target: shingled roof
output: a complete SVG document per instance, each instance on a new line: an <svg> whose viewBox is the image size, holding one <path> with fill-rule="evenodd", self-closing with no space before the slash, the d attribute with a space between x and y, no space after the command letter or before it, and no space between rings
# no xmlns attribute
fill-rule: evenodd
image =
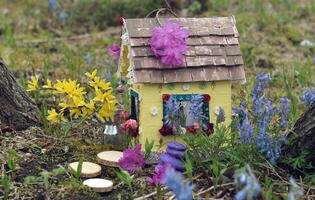
<svg viewBox="0 0 315 200"><path fill-rule="evenodd" d="M244 65L238 39L238 32L235 25L235 21L234 17L212 17L210 18L174 18L170 20L179 21L181 26L189 30L190 34L187 40L188 50L185 54L185 62L180 66L172 67L164 66L154 55L150 48L149 43L152 33L153 28L159 25L156 18L134 19L126 19L126 29L129 39L130 51L130 57L133 68L131 77L134 83L165 83L188 82L207 81L230 80L245 80ZM159 19L163 23L165 19Z"/></svg>

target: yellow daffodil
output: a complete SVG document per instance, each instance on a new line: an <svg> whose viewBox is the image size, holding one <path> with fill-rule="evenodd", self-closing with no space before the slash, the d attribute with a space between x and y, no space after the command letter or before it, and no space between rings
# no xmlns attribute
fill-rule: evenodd
<svg viewBox="0 0 315 200"><path fill-rule="evenodd" d="M79 117L81 114L81 110L77 108L72 108L74 109L70 109L70 115L74 117L75 119Z"/></svg>
<svg viewBox="0 0 315 200"><path fill-rule="evenodd" d="M49 89L53 88L51 80L47 79L46 83L47 81L46 85L43 85L43 88Z"/></svg>
<svg viewBox="0 0 315 200"><path fill-rule="evenodd" d="M73 107L79 108L80 107L85 105L85 103L83 97L78 97L74 96L72 99L73 103Z"/></svg>
<svg viewBox="0 0 315 200"><path fill-rule="evenodd" d="M92 88L93 86L95 90L99 88L100 84L100 77L97 76L92 79L94 80L89 81L89 84Z"/></svg>
<svg viewBox="0 0 315 200"><path fill-rule="evenodd" d="M62 80L64 81L57 80L57 82L54 86L54 88L57 92L58 93L62 93L66 94L70 97L72 98L74 96L78 97L82 97L85 93L86 95L85 89L84 87L80 87L80 84L77 84L77 82L69 79L68 81L66 80Z"/></svg>
<svg viewBox="0 0 315 200"><path fill-rule="evenodd" d="M31 78L32 79L28 81L28 86L27 84L28 89L27 90L28 92L32 91L36 91L37 90L38 82L38 78L36 76L32 76Z"/></svg>
<svg viewBox="0 0 315 200"><path fill-rule="evenodd" d="M85 103L85 105L86 106L82 107L82 114L84 117L89 115L93 114L93 113L95 109L95 104L93 100L92 101L91 99L89 103Z"/></svg>
<svg viewBox="0 0 315 200"><path fill-rule="evenodd" d="M96 77L97 73L97 69L96 69L91 73L87 72L87 73L84 74L91 79L94 79Z"/></svg>
<svg viewBox="0 0 315 200"><path fill-rule="evenodd" d="M53 123L53 124L58 122L58 114L55 109L50 109L52 110L48 110L48 114L47 119L49 122Z"/></svg>

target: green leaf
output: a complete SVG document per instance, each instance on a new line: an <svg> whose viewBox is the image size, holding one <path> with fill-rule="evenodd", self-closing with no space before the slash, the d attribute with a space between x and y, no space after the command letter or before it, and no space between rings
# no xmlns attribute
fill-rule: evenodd
<svg viewBox="0 0 315 200"><path fill-rule="evenodd" d="M82 173L83 162L83 158L80 158L77 169L75 175L77 179L79 179Z"/></svg>
<svg viewBox="0 0 315 200"><path fill-rule="evenodd" d="M153 139L150 143L148 140L149 139L146 139L145 144L145 159L148 159L151 154L152 150L154 146L154 142Z"/></svg>
<svg viewBox="0 0 315 200"><path fill-rule="evenodd" d="M219 169L219 162L217 160L213 160L213 164L212 167L213 173L215 177L218 177L220 172Z"/></svg>

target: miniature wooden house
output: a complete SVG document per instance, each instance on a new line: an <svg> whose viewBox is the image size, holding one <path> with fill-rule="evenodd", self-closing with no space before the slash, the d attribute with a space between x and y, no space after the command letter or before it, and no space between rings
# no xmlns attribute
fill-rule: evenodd
<svg viewBox="0 0 315 200"><path fill-rule="evenodd" d="M219 107L223 108L226 116L226 123L230 122L229 116L231 116L231 89L232 81L239 80L245 80L244 65L239 45L238 36L234 17L213 17L209 18L174 18L170 19L179 22L182 27L188 29L190 34L187 39L188 51L184 54L185 62L180 66L166 67L155 57L150 48L149 42L152 34L152 29L160 24L155 18L137 19L127 19L123 26L121 58L119 64L119 72L122 77L126 75L131 87L130 91L131 99L131 118L135 119L139 122L140 143L144 144L146 140L154 140L157 145L162 137L165 143L170 139L174 140L174 136L164 136L160 133L163 126L166 122L167 110L172 112L173 108L168 108L168 101L170 97L180 103L180 112L185 113L188 119L181 119L179 128L184 130L178 134L184 134L186 128L195 124L193 119L189 116L193 112L186 107L191 107L191 100L197 95L202 96L207 99L201 107L202 111L202 118L201 123L216 122L216 117L215 110ZM165 19L159 19L163 23Z"/></svg>

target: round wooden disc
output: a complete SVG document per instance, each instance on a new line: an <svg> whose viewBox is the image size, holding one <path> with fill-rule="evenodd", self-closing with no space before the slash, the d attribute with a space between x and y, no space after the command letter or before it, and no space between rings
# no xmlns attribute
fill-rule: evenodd
<svg viewBox="0 0 315 200"><path fill-rule="evenodd" d="M100 178L91 178L93 179L88 179L83 182L83 186L84 185L90 188L96 192L101 193L108 192L112 191L113 186L113 182L112 181Z"/></svg>
<svg viewBox="0 0 315 200"><path fill-rule="evenodd" d="M89 162L83 162L82 164L82 168L81 177L85 177L88 178L95 177L101 174L101 166L97 164ZM69 164L69 168L73 171L76 172L78 167L79 162L74 162Z"/></svg>
<svg viewBox="0 0 315 200"><path fill-rule="evenodd" d="M119 167L119 165L118 163L119 159L123 157L123 152L117 151L105 151L98 154L97 155L97 159L100 164L113 167Z"/></svg>

